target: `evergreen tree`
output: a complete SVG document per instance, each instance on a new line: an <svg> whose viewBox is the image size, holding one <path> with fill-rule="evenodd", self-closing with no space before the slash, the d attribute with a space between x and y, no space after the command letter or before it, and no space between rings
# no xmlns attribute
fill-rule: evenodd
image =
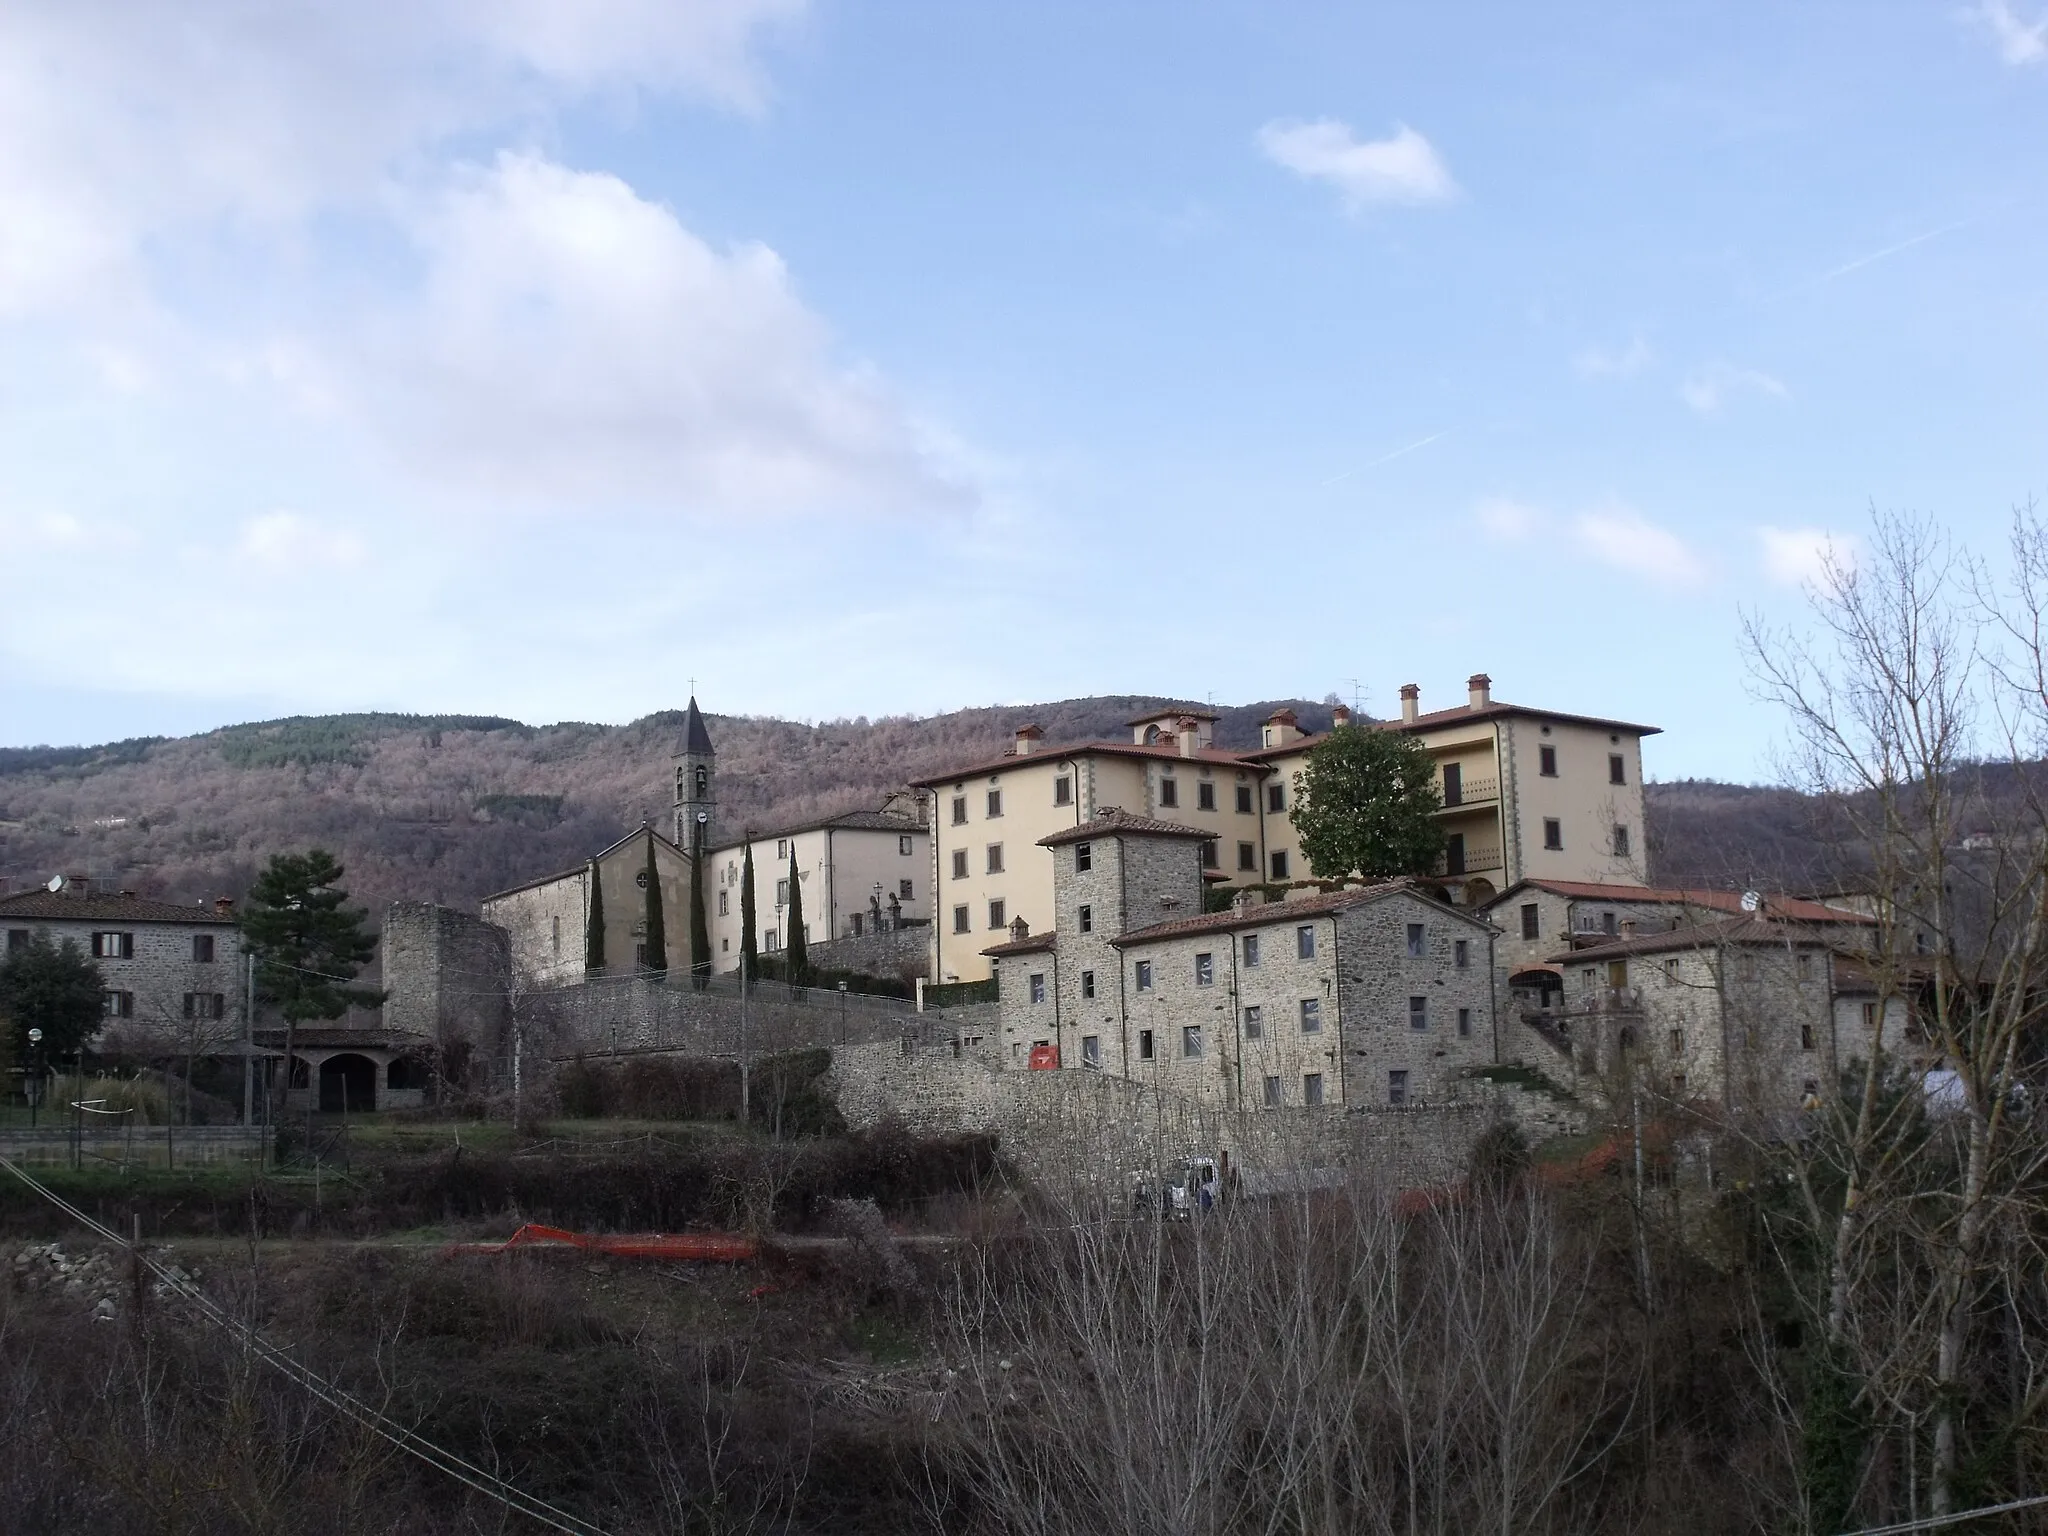
<svg viewBox="0 0 2048 1536"><path fill-rule="evenodd" d="M34 1027L43 1030L42 1050L49 1061L67 1058L95 1034L102 1022L104 981L97 965L71 939L54 945L44 933L34 933L26 947L12 951L0 967L0 1017L7 1024L0 1048L12 1050L12 1059L30 1062L27 1032Z"/></svg>
<svg viewBox="0 0 2048 1536"><path fill-rule="evenodd" d="M349 897L339 884L345 869L325 850L313 849L304 854L275 854L251 888L240 922L245 945L256 957L257 1000L276 1008L289 1025L307 1020L340 1018L350 1007L374 1007L384 999L381 990L352 984L357 973L373 957L378 935L366 929L368 911L345 906Z"/></svg>
<svg viewBox="0 0 2048 1536"><path fill-rule="evenodd" d="M806 985L810 978L806 934L799 871L795 853L792 847L788 876L790 895L786 957L786 976L793 987Z"/></svg>
<svg viewBox="0 0 2048 1536"><path fill-rule="evenodd" d="M598 862L592 859L588 866L586 878L590 893L586 921L586 972L592 974L601 974L605 968L606 941L601 872Z"/></svg>
<svg viewBox="0 0 2048 1536"><path fill-rule="evenodd" d="M758 944L756 930L756 912L753 862L749 843L744 854L741 882L741 918L743 930L741 940L741 971L744 981L750 985L758 979Z"/></svg>
<svg viewBox="0 0 2048 1536"><path fill-rule="evenodd" d="M1444 833L1434 814L1442 804L1433 759L1418 740L1394 731L1355 725L1340 726L1308 753L1290 817L1315 876L1328 880L1358 875L1370 878L1428 874L1444 846Z"/></svg>
<svg viewBox="0 0 2048 1536"><path fill-rule="evenodd" d="M705 823L698 821L691 824L692 848L690 890L690 934L691 972L694 986L701 990L708 984L712 967L704 887L706 853Z"/></svg>
<svg viewBox="0 0 2048 1536"><path fill-rule="evenodd" d="M656 834L650 829L648 833L646 865L644 871L645 969L656 974L665 974L667 969L664 909L656 862Z"/></svg>

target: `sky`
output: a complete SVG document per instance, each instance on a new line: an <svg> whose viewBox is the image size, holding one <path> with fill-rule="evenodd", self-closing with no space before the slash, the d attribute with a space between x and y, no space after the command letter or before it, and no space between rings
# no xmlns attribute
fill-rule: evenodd
<svg viewBox="0 0 2048 1536"><path fill-rule="evenodd" d="M1409 680L1438 708L1485 669L1501 699L1662 725L1646 756L1653 777L1769 778L1778 725L1746 689L1742 619L1795 620L1822 547L1851 560L1872 508L1923 513L1989 551L2019 503L2048 492L2048 7L2035 0L1754 4L868 4L842 0L413 0L405 4L10 0L0 30L0 745L95 741L295 713L384 708L620 722L698 696L710 711L830 719L1111 692L1232 701L1335 694L1387 714Z"/></svg>

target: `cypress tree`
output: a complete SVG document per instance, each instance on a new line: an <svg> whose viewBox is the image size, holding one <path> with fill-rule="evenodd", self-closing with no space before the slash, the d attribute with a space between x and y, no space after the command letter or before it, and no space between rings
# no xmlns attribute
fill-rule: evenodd
<svg viewBox="0 0 2048 1536"><path fill-rule="evenodd" d="M753 861L750 843L746 849L743 863L741 891L741 916L743 932L741 938L741 970L743 978L750 985L758 979L758 950Z"/></svg>
<svg viewBox="0 0 2048 1536"><path fill-rule="evenodd" d="M694 986L701 991L708 983L712 966L703 880L706 853L704 822L692 822L692 847L690 893L690 936L691 972Z"/></svg>
<svg viewBox="0 0 2048 1536"><path fill-rule="evenodd" d="M586 923L586 972L591 973L602 973L605 968L605 924L600 867L595 859L588 864L587 879L590 891Z"/></svg>
<svg viewBox="0 0 2048 1536"><path fill-rule="evenodd" d="M664 910L656 862L656 836L650 828L648 836L646 865L644 874L645 920L645 967L655 974L665 974L667 969L665 923Z"/></svg>
<svg viewBox="0 0 2048 1536"><path fill-rule="evenodd" d="M792 847L788 876L790 891L789 926L786 961L787 977L793 987L805 985L809 979L806 937L799 872L795 853Z"/></svg>

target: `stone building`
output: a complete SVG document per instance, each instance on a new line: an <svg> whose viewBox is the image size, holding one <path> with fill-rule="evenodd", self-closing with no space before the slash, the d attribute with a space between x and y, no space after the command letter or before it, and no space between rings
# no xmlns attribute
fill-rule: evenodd
<svg viewBox="0 0 2048 1536"><path fill-rule="evenodd" d="M990 973L984 947L1016 917L1039 929L1053 922L1053 864L1036 850L1040 839L1114 806L1202 831L1205 879L1224 885L1284 885L1314 878L1291 820L1306 757L1329 736L1304 732L1292 711L1280 710L1264 722L1260 747L1239 753L1214 746L1212 712L1177 708L1132 719L1130 740L1048 745L1035 725L1019 730L1008 752L917 781L934 794L932 976L939 981L979 981ZM1659 728L1496 701L1484 673L1469 677L1464 704L1424 713L1416 684L1403 686L1401 717L1363 725L1410 735L1428 750L1440 779L1447 849L1434 880L1451 900L1476 907L1506 886L1530 878L1640 884L1644 875L1642 741ZM1350 711L1338 708L1333 730L1351 726Z"/></svg>
<svg viewBox="0 0 2048 1536"><path fill-rule="evenodd" d="M143 1052L211 1054L246 1033L246 964L232 902L222 899L210 905L186 906L138 897L126 891L98 891L85 879L57 877L45 888L0 898L0 926L8 952L27 947L38 932L59 944L70 942L95 961L103 979L101 1044L116 1039Z"/></svg>
<svg viewBox="0 0 2048 1536"><path fill-rule="evenodd" d="M1202 830L1111 809L1040 841L1053 857L1057 927L1035 937L1019 927L1010 941L988 948L999 986L1001 1063L1006 1067L1050 1066L1116 1075L1231 1110L1313 1106L1398 1107L1448 1100L1468 1070L1497 1060L1491 926L1408 880L1301 894L1279 902L1244 893L1224 912L1203 912Z"/></svg>
<svg viewBox="0 0 2048 1536"><path fill-rule="evenodd" d="M576 867L483 898L482 920L504 931L514 978L524 987L562 986L587 979L594 891L601 894L603 974L631 974L647 965L647 893L650 850L661 903L667 967L687 972L690 964L689 897L692 862L672 841L650 825L643 825Z"/></svg>
<svg viewBox="0 0 2048 1536"><path fill-rule="evenodd" d="M713 968L720 973L737 969L741 944L741 885L745 857L751 848L756 880L756 944L764 955L788 947L791 915L790 866L795 859L809 947L917 928L920 944L930 917L930 838L922 797L899 794L876 810L850 811L724 840L714 845L706 875Z"/></svg>

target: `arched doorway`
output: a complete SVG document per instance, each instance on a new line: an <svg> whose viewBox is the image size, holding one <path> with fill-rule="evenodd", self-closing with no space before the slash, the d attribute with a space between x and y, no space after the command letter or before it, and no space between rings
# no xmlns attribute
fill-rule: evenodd
<svg viewBox="0 0 2048 1536"><path fill-rule="evenodd" d="M1464 904L1473 907L1481 906L1492 900L1497 893L1491 881L1481 877L1473 877L1466 880L1464 888Z"/></svg>
<svg viewBox="0 0 2048 1536"><path fill-rule="evenodd" d="M352 1053L341 1053L327 1058L320 1064L320 1092L319 1107L322 1113L367 1112L376 1108L378 1066L366 1057Z"/></svg>

